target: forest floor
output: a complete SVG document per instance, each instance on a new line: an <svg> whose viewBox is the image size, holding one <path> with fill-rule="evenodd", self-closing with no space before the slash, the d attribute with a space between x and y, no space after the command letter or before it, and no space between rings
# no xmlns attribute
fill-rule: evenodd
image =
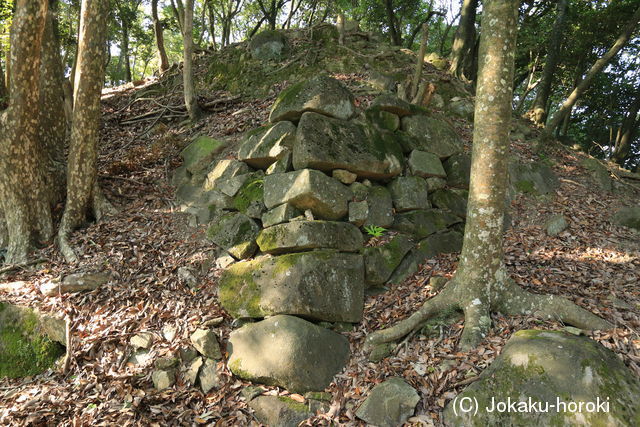
<svg viewBox="0 0 640 427"><path fill-rule="evenodd" d="M48 261L35 268L14 271L0 278L1 282L24 280L28 285L11 292L0 292L0 299L65 314L71 319L72 358L68 374L49 371L37 377L0 381L0 425L248 425L256 422L240 393L248 384L232 376L222 360L219 364L223 386L205 395L198 388L179 383L163 392L154 390L150 377L152 367L126 363L132 351L128 340L141 330L154 333L153 354L157 357L168 356L189 343L189 335L203 322L221 316L220 342L225 345L233 321L218 304L215 288L220 271L212 268L202 273L197 287L191 288L177 278L178 267L201 264L215 248L205 238L205 227L190 228L186 216L177 212L170 180L171 171L180 164L178 152L196 134L237 139L241 133L266 121L273 98L245 102L219 92L201 94L206 100L232 99L214 106L214 112L193 126L186 123L174 107L182 103L178 90L161 97L140 99L140 88L124 87L103 96L104 115L99 162L100 183L119 213L74 234L71 242L81 256L78 265L67 265L53 244L39 254ZM599 191L579 163L582 155L557 147L546 154L561 182L553 196L541 197L518 195L512 204L513 225L506 233L505 247L507 268L516 282L531 292L561 295L617 325L616 330L590 336L615 352L640 377L640 236L635 232L610 224L608 217L631 198ZM381 295L366 297L364 320L345 335L350 339L352 355L348 365L327 390L333 394L330 412L312 419L313 424L324 425L332 421L342 424L361 425L354 413L372 387L390 376L401 376L419 392L421 398L411 425L438 425L443 406L495 359L512 333L523 328L562 329L562 324L524 316L507 317L494 313L491 333L479 347L466 353L455 350L464 323L442 324L433 336L416 335L396 348L394 354L378 363L369 362L361 347L366 334L405 318L436 292L428 285L431 276L451 276L456 269L457 253L428 260L415 275ZM93 292L46 297L39 292L40 284L71 272L105 270L113 272L113 281ZM542 225L550 214L565 214L571 226L557 237L548 237ZM513 146L513 154L528 160L536 157L528 143L516 141ZM160 331L169 324L177 329L175 340L167 342ZM470 124L460 121L455 124L468 143L471 137ZM167 115L159 120L139 115L161 108ZM266 394L286 394L285 390L265 386ZM341 75L346 82L357 82L359 75ZM369 102L367 97L358 97L359 104Z"/></svg>

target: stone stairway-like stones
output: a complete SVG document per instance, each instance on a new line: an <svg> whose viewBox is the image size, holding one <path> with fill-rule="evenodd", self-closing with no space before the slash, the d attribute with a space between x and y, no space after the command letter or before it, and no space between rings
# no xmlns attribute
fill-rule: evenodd
<svg viewBox="0 0 640 427"><path fill-rule="evenodd" d="M387 94L380 95L365 111L359 111L350 92L338 81L323 75L291 86L277 98L270 116L271 124L247 133L236 158L214 161L204 166L220 148L220 142L199 138L183 152L186 165L176 171L174 180L185 211L192 213L196 223L209 223L208 234L211 241L238 260L226 268L219 280L219 302L233 318L256 321L245 324L231 334L227 348L229 369L237 376L255 382L280 386L296 392L324 389L349 360L349 345L345 336L319 325L356 323L362 320L365 290L398 282L416 271L425 258L460 249L469 170L459 137L445 118ZM365 226L385 227L399 233L380 246L365 245ZM447 183L450 174L456 182Z"/></svg>

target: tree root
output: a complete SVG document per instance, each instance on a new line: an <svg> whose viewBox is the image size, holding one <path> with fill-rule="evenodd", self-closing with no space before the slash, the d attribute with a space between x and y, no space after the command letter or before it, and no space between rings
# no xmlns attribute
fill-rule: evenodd
<svg viewBox="0 0 640 427"><path fill-rule="evenodd" d="M540 318L557 320L585 330L601 330L612 329L614 325L562 297L551 295L538 295L527 292L508 279L506 283L492 286L493 300L480 293L486 289L473 286L466 286L466 282L453 280L448 283L442 292L424 303L421 307L408 318L388 328L376 331L366 337L364 349L368 354L378 345L397 341L417 330L429 319L435 317L439 313L452 310L463 310L465 318L465 326L459 344L460 349L468 350L478 345L488 333L491 326L490 312L494 311L512 315L533 315Z"/></svg>

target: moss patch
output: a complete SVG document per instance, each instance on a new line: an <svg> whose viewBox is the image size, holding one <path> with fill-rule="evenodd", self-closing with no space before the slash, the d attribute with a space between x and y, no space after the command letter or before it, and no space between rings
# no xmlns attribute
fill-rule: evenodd
<svg viewBox="0 0 640 427"><path fill-rule="evenodd" d="M234 199L233 202L234 207L239 211L245 213L249 206L254 202L263 200L264 188L264 178L255 178L247 181L240 189Z"/></svg>

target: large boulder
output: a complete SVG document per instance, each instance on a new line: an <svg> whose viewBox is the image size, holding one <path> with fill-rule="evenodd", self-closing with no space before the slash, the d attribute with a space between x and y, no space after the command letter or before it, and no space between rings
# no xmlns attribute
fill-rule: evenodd
<svg viewBox="0 0 640 427"><path fill-rule="evenodd" d="M373 286L381 285L386 282L408 252L413 248L414 244L405 235L398 235L384 245L375 247L367 247L363 249L365 268L365 279L368 285Z"/></svg>
<svg viewBox="0 0 640 427"><path fill-rule="evenodd" d="M358 322L362 318L364 291L364 268L362 256L358 254L340 253L330 249L276 256L262 256L249 261L236 263L223 272L219 286L219 298L222 306L235 318L259 318L270 315L281 314L289 314L322 321Z"/></svg>
<svg viewBox="0 0 640 427"><path fill-rule="evenodd" d="M255 168L262 169L266 169L272 164L289 152L293 144L295 138L296 128L291 122L286 121L282 121L275 124L259 128L250 132L238 150L238 159L246 163Z"/></svg>
<svg viewBox="0 0 640 427"><path fill-rule="evenodd" d="M416 405L420 401L420 397L416 391L400 377L392 377L374 387L365 401L356 412L356 416L371 425L382 427L393 427L402 425L413 415Z"/></svg>
<svg viewBox="0 0 640 427"><path fill-rule="evenodd" d="M448 158L443 164L443 166L447 176L447 185L454 188L469 189L471 165L471 156L465 153L459 153Z"/></svg>
<svg viewBox="0 0 640 427"><path fill-rule="evenodd" d="M362 234L358 228L351 224L344 222L318 221L294 221L273 226L262 230L258 236L257 241L260 251L271 254L277 254L322 248L339 250L346 252L355 252L361 249L363 244Z"/></svg>
<svg viewBox="0 0 640 427"><path fill-rule="evenodd" d="M380 179L393 177L401 173L403 156L401 151L394 139L373 128L353 122L329 118L316 113L311 112L303 114L298 126L293 153L293 169L311 168L329 172L335 169L344 169L356 174L362 178Z"/></svg>
<svg viewBox="0 0 640 427"><path fill-rule="evenodd" d="M263 30L252 37L249 43L249 48L254 59L262 60L263 61L276 60L280 59L286 44L286 38L281 32L274 30Z"/></svg>
<svg viewBox="0 0 640 427"><path fill-rule="evenodd" d="M459 189L443 189L433 192L430 197L433 206L440 209L445 209L462 218L466 218L467 210L468 191Z"/></svg>
<svg viewBox="0 0 640 427"><path fill-rule="evenodd" d="M401 212L418 209L427 209L431 207L430 205L427 184L423 177L411 176L407 177L397 177L388 187L391 193L393 199L393 203L397 212Z"/></svg>
<svg viewBox="0 0 640 427"><path fill-rule="evenodd" d="M535 162L526 164L513 162L509 166L509 174L510 184L512 188L519 192L528 193L536 195L544 195L552 193L559 185L559 180L551 168L547 165L541 162Z"/></svg>
<svg viewBox="0 0 640 427"><path fill-rule="evenodd" d="M630 207L624 207L620 209L614 214L612 219L615 224L635 229L640 231L640 206L632 206Z"/></svg>
<svg viewBox="0 0 640 427"><path fill-rule="evenodd" d="M419 150L415 150L411 152L408 162L409 169L413 175L423 177L423 178L436 177L445 178L446 174L440 159L435 154Z"/></svg>
<svg viewBox="0 0 640 427"><path fill-rule="evenodd" d="M267 175L264 179L264 200L267 210L287 202L294 207L304 211L310 209L314 215L321 219L336 220L340 219L348 213L348 202L351 197L351 192L343 184L319 171L307 169L281 174Z"/></svg>
<svg viewBox="0 0 640 427"><path fill-rule="evenodd" d="M414 149L430 152L436 155L442 160L447 158L462 151L462 140L451 125L442 116L430 115L416 115L402 118L402 129L409 135L413 137Z"/></svg>
<svg viewBox="0 0 640 427"><path fill-rule="evenodd" d="M244 379L265 384L281 386L293 392L319 391L325 389L339 371L343 369L349 357L349 341L341 335L293 316L278 315L257 323L248 324L230 334L228 348L229 357L228 366L234 374Z"/></svg>
<svg viewBox="0 0 640 427"><path fill-rule="evenodd" d="M396 115L400 117L408 116L413 114L413 108L411 104L401 99L394 95L389 93L390 94L383 94L374 99L370 105L370 109L376 109L388 112Z"/></svg>
<svg viewBox="0 0 640 427"><path fill-rule="evenodd" d="M211 225L207 232L208 237L214 243L228 252L237 259L245 259L251 257L257 249L257 245L255 240L260 230L258 225L249 217L241 213L227 213L219 219L219 221Z"/></svg>
<svg viewBox="0 0 640 427"><path fill-rule="evenodd" d="M444 412L444 421L449 426L529 425L556 426L569 425L640 426L640 381L614 353L591 339L558 331L523 330L515 333L507 343L499 357L481 374L480 379L469 386L453 401L448 404ZM468 402L473 402L478 411L468 412L459 409Z"/></svg>
<svg viewBox="0 0 640 427"><path fill-rule="evenodd" d="M218 153L224 148L225 144L224 142L205 136L199 136L185 148L181 151L180 155L183 160L183 165L188 172L192 173L196 173L207 167Z"/></svg>
<svg viewBox="0 0 640 427"><path fill-rule="evenodd" d="M462 221L459 217L451 213L435 209L429 209L425 210L417 210L401 213L395 216L392 228L401 232L413 235L418 238L423 238L439 231L445 230L448 227Z"/></svg>
<svg viewBox="0 0 640 427"><path fill-rule="evenodd" d="M284 120L297 122L303 113L313 111L331 117L346 120L354 116L356 110L353 96L350 92L342 83L335 79L322 75L320 75L311 79L297 83L280 93L273 106L269 118L271 123Z"/></svg>

